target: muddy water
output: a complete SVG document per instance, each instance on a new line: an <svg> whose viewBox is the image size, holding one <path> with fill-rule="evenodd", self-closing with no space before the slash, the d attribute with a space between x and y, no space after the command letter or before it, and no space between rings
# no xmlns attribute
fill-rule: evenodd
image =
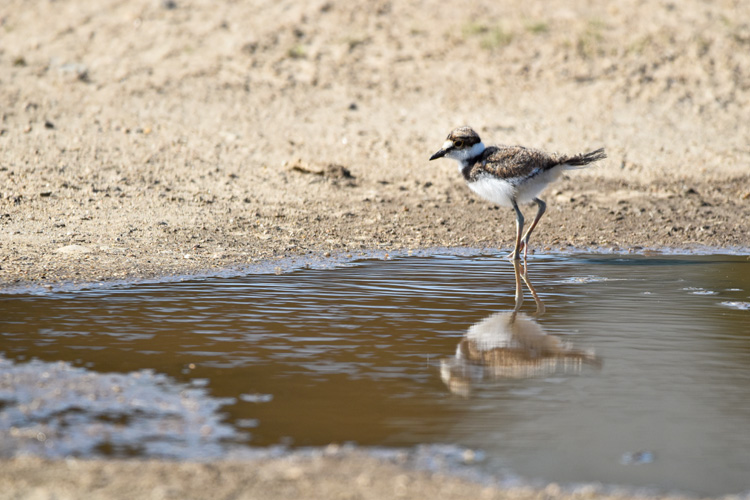
<svg viewBox="0 0 750 500"><path fill-rule="evenodd" d="M554 481L569 484L593 482L711 495L750 490L750 260L735 256L562 256L533 258L527 276L545 310L544 315L524 283L525 302L514 315L514 268L499 255L433 256L355 261L333 269L299 269L278 275L269 273L36 294L0 295L0 454L7 456L28 453L50 456L157 456L199 458L227 456L250 447L280 446L291 448L351 442L361 446L408 448L426 445L453 445L474 449L472 469L499 480Z"/></svg>

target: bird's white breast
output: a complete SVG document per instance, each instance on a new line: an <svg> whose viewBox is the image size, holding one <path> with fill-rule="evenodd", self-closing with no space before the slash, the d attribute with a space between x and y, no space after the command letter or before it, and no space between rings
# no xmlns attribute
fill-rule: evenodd
<svg viewBox="0 0 750 500"><path fill-rule="evenodd" d="M554 168L522 178L518 177L505 179L487 175L467 184L472 190L484 198L498 205L509 207L513 207L513 200L522 205L532 202L547 186L551 182L557 179L562 172L562 168Z"/></svg>
<svg viewBox="0 0 750 500"><path fill-rule="evenodd" d="M469 187L480 196L498 205L509 207L513 206L512 201L516 195L516 189L514 185L505 180L489 176L483 176L475 181L468 183Z"/></svg>

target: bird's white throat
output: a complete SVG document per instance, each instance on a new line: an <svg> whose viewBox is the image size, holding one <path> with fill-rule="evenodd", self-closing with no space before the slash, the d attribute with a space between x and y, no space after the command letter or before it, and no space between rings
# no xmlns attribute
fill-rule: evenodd
<svg viewBox="0 0 750 500"><path fill-rule="evenodd" d="M470 148L462 150L454 149L448 152L446 156L457 161L459 164L459 170L461 170L467 165L469 161L478 156L485 150L485 145L481 142L475 144Z"/></svg>

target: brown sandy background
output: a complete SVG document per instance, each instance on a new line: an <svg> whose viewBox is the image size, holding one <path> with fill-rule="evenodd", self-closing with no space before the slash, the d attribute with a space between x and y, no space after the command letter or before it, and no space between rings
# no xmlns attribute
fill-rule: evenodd
<svg viewBox="0 0 750 500"><path fill-rule="evenodd" d="M465 123L475 127L488 142L518 143L568 153L606 146L610 159L589 170L574 172L546 192L549 208L532 247L599 246L624 250L636 247L747 246L750 202L750 8L740 1L625 2L564 1L488 2L373 1L362 5L340 1L281 2L5 0L0 7L0 229L0 284L150 276L229 266L282 255L438 246L510 247L514 215L476 198L463 184L452 161L427 162L452 128Z"/></svg>
<svg viewBox="0 0 750 500"><path fill-rule="evenodd" d="M3 0L0 7L0 287L155 276L239 266L272 258L309 255L319 258L362 251L452 246L510 248L514 216L477 199L463 184L453 162L427 162L453 126L472 124L487 142L518 143L568 154L605 146L610 158L589 170L573 172L547 191L548 211L531 243L534 250L598 247L617 250L715 247L750 248L750 6L740 1L497 1L378 0L361 4L342 0L226 2L203 0Z"/></svg>

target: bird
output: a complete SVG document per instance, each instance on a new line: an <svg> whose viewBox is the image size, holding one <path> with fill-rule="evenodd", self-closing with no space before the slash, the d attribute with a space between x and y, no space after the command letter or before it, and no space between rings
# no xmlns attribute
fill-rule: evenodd
<svg viewBox="0 0 750 500"><path fill-rule="evenodd" d="M607 157L604 148L571 156L558 154L518 145L513 146L497 145L485 146L477 132L468 126L462 126L451 131L440 149L429 158L430 161L444 157L458 161L460 171L469 188L480 196L495 204L514 209L516 217L516 236L514 249L507 257L513 260L520 260L521 250L526 263L530 237L546 210L546 204L539 196L548 185L560 177L563 171L582 168ZM537 212L530 226L523 232L525 219L518 205L536 203Z"/></svg>

